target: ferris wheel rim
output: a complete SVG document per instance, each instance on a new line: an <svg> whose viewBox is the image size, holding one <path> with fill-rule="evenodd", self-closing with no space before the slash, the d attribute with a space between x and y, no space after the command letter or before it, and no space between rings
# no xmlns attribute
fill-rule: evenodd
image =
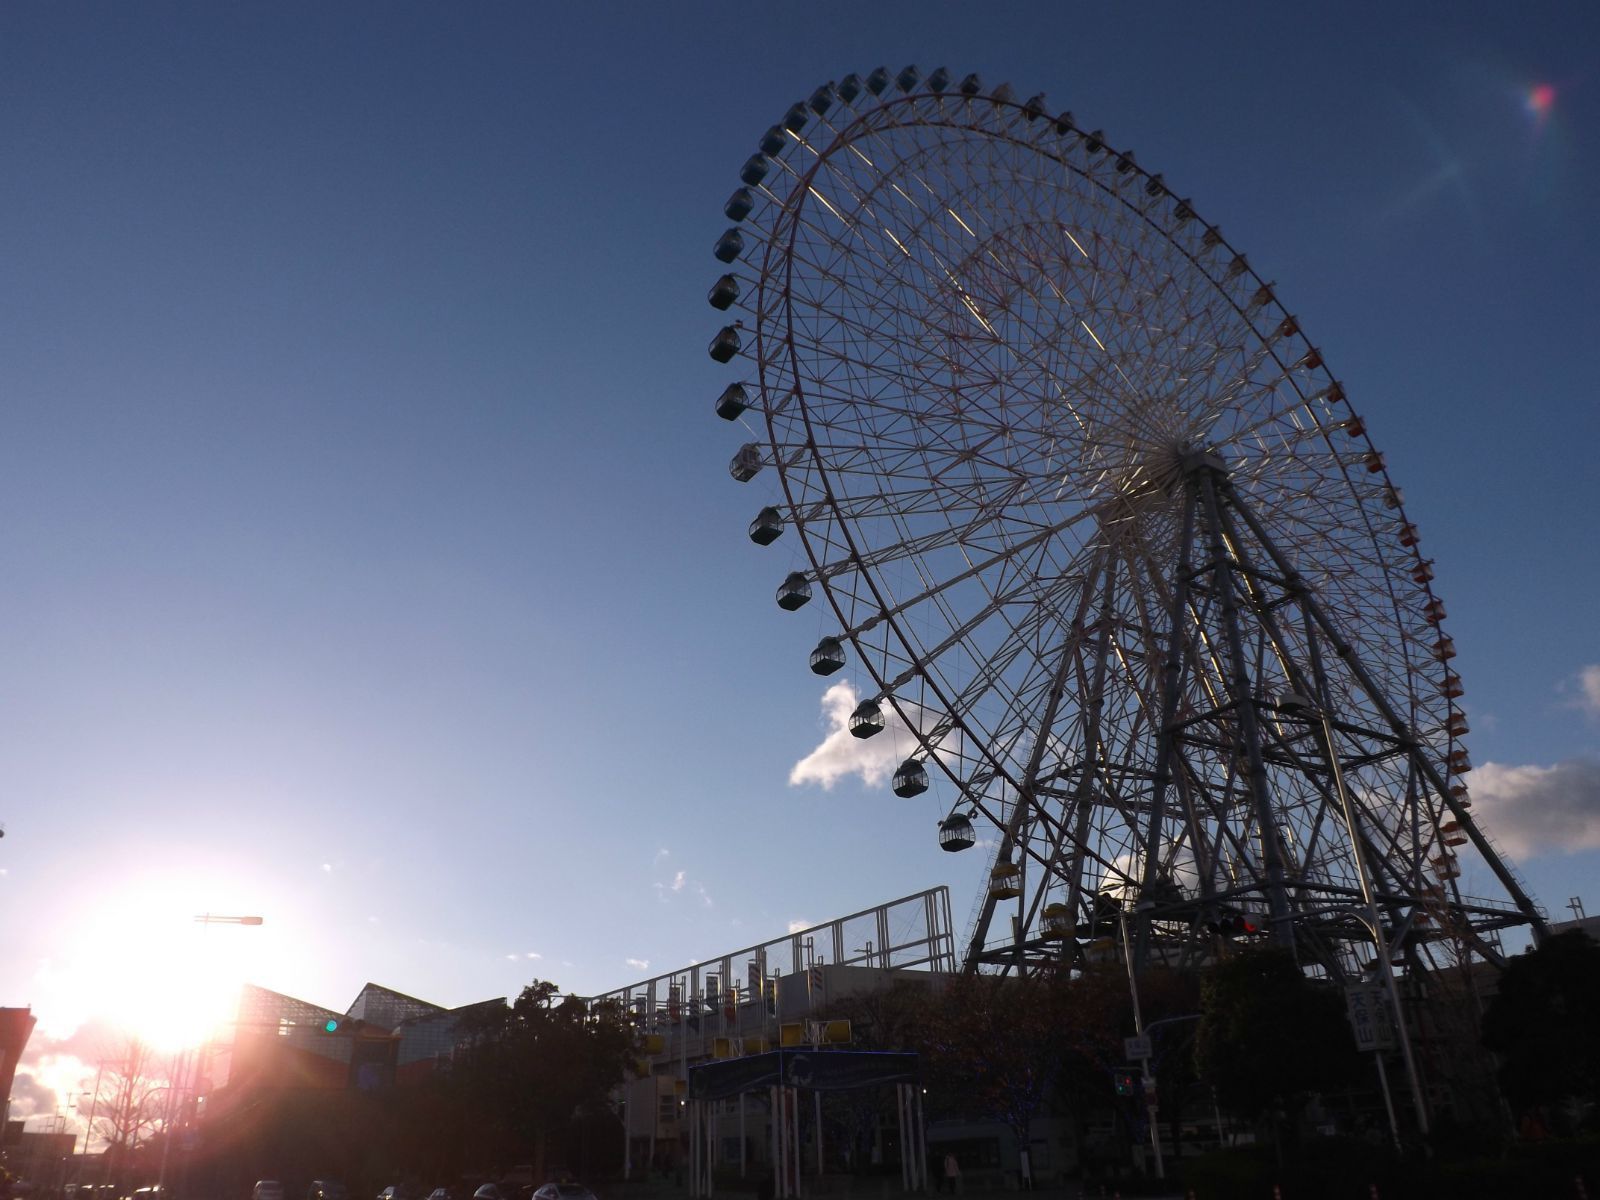
<svg viewBox="0 0 1600 1200"><path fill-rule="evenodd" d="M1381 592L1384 602L1365 610L1351 609L1353 622L1360 630L1372 626L1393 630L1396 655L1383 657L1380 666L1386 686L1397 689L1408 720L1442 713L1450 718L1429 736L1443 747L1436 754L1455 760L1457 708L1449 680L1455 677L1442 648L1451 641L1443 629L1443 611L1431 585L1431 560L1424 560L1400 492L1338 379L1269 283L1263 279L1217 227L1201 219L1188 198L1181 196L1132 158L1131 152L1115 152L1099 131L1086 134L1069 113L1052 118L1035 106L1042 96L1021 104L1012 97L967 95L964 81L962 98L906 87L904 96L891 94L861 112L846 102L854 114L847 123L827 122L832 139L820 150L799 136L798 127L790 125L791 139L773 159L784 164L785 195L797 198L796 213L812 193L838 217L838 213L814 188L834 155L844 156L850 131L877 123L868 131L875 136L900 130L889 118L902 111L916 115L933 106L982 104L1011 113L1011 125L964 129L993 142L1008 139L1024 153L1036 153L1073 173L1132 221L1138 221L1160 246L1181 256L1193 273L1192 287L1208 300L1224 302L1261 363L1271 360L1253 394L1259 399L1283 401L1278 407L1262 411L1255 422L1229 432L1235 442L1269 427L1285 413L1304 412L1325 450L1328 463L1306 466L1300 479L1269 480L1262 498L1270 500L1271 486L1290 502L1322 485L1341 489L1316 512L1311 505L1284 526L1295 539L1327 537L1334 528L1350 533L1349 547L1362 549L1354 563ZM941 738L953 731L963 743L980 747L998 731L971 724L962 697L985 696L985 690L964 694L963 686L939 674L937 658L945 651L939 643L931 647L914 635L907 624L913 602L939 597L938 579L903 604L886 587L881 573L893 558L878 552L861 529L857 495L848 491L849 473L825 455L815 416L827 427L828 419L808 399L792 299L803 221L795 214L787 223L786 244L767 236L756 278L761 303L753 299L747 309L755 318L753 350L766 437L788 513L797 527L811 579L820 583L840 632L875 685L872 702L888 702L901 726L916 738L920 762L935 761L945 777L961 791L952 812L972 806L998 827L1004 827L1003 808L994 812L965 786L977 776L966 766L966 755L957 760L941 753L940 740L926 736L920 723L930 706L910 699L904 685L914 679L926 698L937 700ZM1096 178L1090 169L1068 162L1068 150L1052 155L1017 131L1019 120L1044 122L1064 141L1074 137L1080 145L1098 141L1106 157L1116 157L1119 174L1131 176L1137 186L1123 192L1118 181ZM787 376L777 368L770 390L768 374L776 357L768 346L766 286L774 260L786 275L776 291L786 329L776 343L787 352ZM1422 642L1406 622L1419 598L1433 632L1438 635L1437 669L1428 667ZM984 750L979 755L993 776L1007 776L1014 796L1025 796L1031 782L1025 778L1012 778L1007 759ZM1060 529L1093 516L1088 505L1072 515L1041 523L1045 540ZM803 438L788 437L777 421L785 407L804 430ZM813 539L807 525L831 520L832 547ZM1016 554L1003 527L992 537L996 558ZM776 190L761 187L777 210L776 222L790 215L790 205ZM792 169L784 156L795 154L797 142L813 155L802 171ZM1380 528L1385 522L1411 532L1393 546ZM875 614L862 623L848 608L864 599ZM799 476L799 458L785 459L784 453L810 455L811 477ZM1272 463L1266 451L1243 459L1269 473ZM904 515L892 515L904 542L914 540ZM898 166L928 153L927 147L912 147L894 165ZM1260 477L1242 473L1229 485L1249 489ZM1351 601L1341 589L1326 598L1337 609ZM1426 684L1428 671L1443 672L1433 683L1441 695L1429 696ZM838 582L852 571L856 592L845 593ZM884 646L866 642L865 633L882 631ZM1257 310L1270 317L1271 334L1263 332ZM1178 232L1187 226L1199 235L1184 243ZM883 188L887 173L870 177L873 188ZM940 548L939 536L927 535L930 552ZM893 498L901 493L880 491L865 498ZM1354 451L1334 444L1342 436L1356 446ZM1241 286L1227 286L1237 279L1249 288L1248 306ZM1002 593L990 586L989 599L997 604ZM1082 562L1083 555L1067 555L1069 566ZM922 126L962 127L923 120ZM1161 578L1151 558L1150 579ZM822 360L826 353L819 345L811 350ZM1138 571L1132 558L1126 563L1131 574ZM1084 325L1090 337L1099 342L1094 330ZM951 609L939 610L954 623ZM1403 574L1412 576L1412 583L1403 585ZM946 210L967 228L952 208ZM1278 394L1285 385L1293 396ZM984 690L993 681L978 680ZM1158 205L1168 215L1157 218ZM1151 202L1136 200L1142 192Z"/></svg>

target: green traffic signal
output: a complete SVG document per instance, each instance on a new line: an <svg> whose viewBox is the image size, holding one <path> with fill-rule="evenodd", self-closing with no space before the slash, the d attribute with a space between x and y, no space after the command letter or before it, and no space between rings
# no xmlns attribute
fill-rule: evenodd
<svg viewBox="0 0 1600 1200"><path fill-rule="evenodd" d="M331 1018L324 1023L324 1030L328 1033L334 1033L338 1031L340 1023L337 1018Z"/></svg>

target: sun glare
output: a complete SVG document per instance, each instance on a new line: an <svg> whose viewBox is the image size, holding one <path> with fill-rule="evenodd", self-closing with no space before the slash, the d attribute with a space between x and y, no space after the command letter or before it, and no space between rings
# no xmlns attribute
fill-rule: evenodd
<svg viewBox="0 0 1600 1200"><path fill-rule="evenodd" d="M247 978L259 931L234 925L213 926L197 922L191 887L147 878L117 889L116 902L83 912L74 933L64 940L65 957L41 973L55 1002L54 1025L75 1028L91 1020L100 1021L164 1054L199 1045L217 1036L233 1018L240 987Z"/></svg>

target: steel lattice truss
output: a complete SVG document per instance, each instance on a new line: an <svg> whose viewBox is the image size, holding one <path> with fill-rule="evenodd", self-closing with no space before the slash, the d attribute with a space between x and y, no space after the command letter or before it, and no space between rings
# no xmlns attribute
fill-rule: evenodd
<svg viewBox="0 0 1600 1200"><path fill-rule="evenodd" d="M995 882L976 909L966 964L1010 969L1064 957L1104 932L1108 903L1136 907L1142 953L1206 953L1218 913L1256 914L1274 937L1342 976L1367 957L1351 829L1357 830L1388 937L1414 961L1472 952L1495 958L1498 929L1542 920L1515 875L1471 820L1453 648L1398 490L1320 353L1242 256L1161 180L1042 102L910 70L826 85L767 132L726 209L736 223L716 246L728 269L710 299L738 314L710 350L742 372L718 411L753 428L731 471L778 481L760 542L791 526L803 544L807 569L788 582L788 608L817 586L831 606L843 652L813 662L818 671L847 656L872 709L910 729L951 818L991 825Z"/></svg>

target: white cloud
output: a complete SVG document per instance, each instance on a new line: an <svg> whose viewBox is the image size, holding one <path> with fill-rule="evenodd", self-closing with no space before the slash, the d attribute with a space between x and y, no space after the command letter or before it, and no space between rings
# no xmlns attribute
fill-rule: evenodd
<svg viewBox="0 0 1600 1200"><path fill-rule="evenodd" d="M1591 716L1600 717L1600 663L1583 666L1578 673L1579 695L1579 706Z"/></svg>
<svg viewBox="0 0 1600 1200"><path fill-rule="evenodd" d="M653 861L654 865L658 865L670 857L670 853L669 849L665 847L661 847L656 851Z"/></svg>
<svg viewBox="0 0 1600 1200"><path fill-rule="evenodd" d="M791 934L797 933L813 927L815 922L803 919L791 919L787 925L787 932Z"/></svg>
<svg viewBox="0 0 1600 1200"><path fill-rule="evenodd" d="M656 882L652 885L656 891L658 899L663 903L670 902L675 895L687 893L698 897L703 906L707 908L714 907L713 899L703 884L696 880L689 878L685 869L675 871L670 882Z"/></svg>
<svg viewBox="0 0 1600 1200"><path fill-rule="evenodd" d="M1600 848L1600 759L1569 759L1548 767L1534 765L1510 766L1489 762L1477 768L1471 779L1471 796L1475 805L1474 814L1487 833L1515 857L1531 856L1552 852L1572 853Z"/></svg>
<svg viewBox="0 0 1600 1200"><path fill-rule="evenodd" d="M529 960L540 960L543 956L539 952L525 952L524 957Z"/></svg>
<svg viewBox="0 0 1600 1200"><path fill-rule="evenodd" d="M624 960L625 965L631 968L642 971L649 969L650 964L648 960L630 957Z"/></svg>
<svg viewBox="0 0 1600 1200"><path fill-rule="evenodd" d="M328 862L321 863L321 871L325 873L331 873L333 870L333 865Z"/></svg>
<svg viewBox="0 0 1600 1200"><path fill-rule="evenodd" d="M875 736L863 739L851 735L848 726L849 718L860 702L853 683L842 681L828 687L821 699L821 708L830 731L818 746L793 766L789 778L790 786L818 783L829 790L842 778L856 774L868 787L882 787L889 781L908 749L916 744L915 737L890 704L883 705L885 728Z"/></svg>

